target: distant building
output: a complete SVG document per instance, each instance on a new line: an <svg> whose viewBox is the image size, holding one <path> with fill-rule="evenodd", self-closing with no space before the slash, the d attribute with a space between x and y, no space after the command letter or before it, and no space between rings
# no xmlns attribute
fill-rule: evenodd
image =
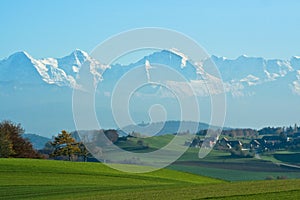
<svg viewBox="0 0 300 200"><path fill-rule="evenodd" d="M259 149L264 148L264 146L266 142L265 140L261 139L253 139L250 143L250 148L253 149Z"/></svg>
<svg viewBox="0 0 300 200"><path fill-rule="evenodd" d="M243 145L241 141L237 140L227 140L229 139L225 137L223 138L219 141L220 145L226 148L231 149L237 147L237 146L242 147L242 145Z"/></svg>

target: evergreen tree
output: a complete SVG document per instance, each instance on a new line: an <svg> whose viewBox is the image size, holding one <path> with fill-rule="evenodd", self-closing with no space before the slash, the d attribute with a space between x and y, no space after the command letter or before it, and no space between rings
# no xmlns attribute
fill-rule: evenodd
<svg viewBox="0 0 300 200"><path fill-rule="evenodd" d="M52 145L55 149L53 153L52 152L52 156L67 156L69 161L72 161L76 153L80 153L79 143L75 141L75 140L71 135L71 134L64 130L62 130L61 134L57 134L59 135L53 139L55 140L51 143Z"/></svg>

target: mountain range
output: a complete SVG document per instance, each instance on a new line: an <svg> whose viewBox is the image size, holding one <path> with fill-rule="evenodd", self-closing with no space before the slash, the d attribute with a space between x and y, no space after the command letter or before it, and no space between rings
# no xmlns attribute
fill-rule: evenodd
<svg viewBox="0 0 300 200"><path fill-rule="evenodd" d="M144 57L134 63L127 65L116 64L111 66L104 65L81 50L77 49L69 55L62 58L51 58L35 59L25 51L16 53L0 61L0 81L1 85L23 85L46 84L72 88L76 88L76 77L82 64L88 61L91 73L100 80L102 78L102 74L105 70L109 71L107 79L118 79L128 70L145 63L158 63L172 66L182 74L189 80L195 79L197 75L197 67L193 67L189 62L182 68L182 56L172 51L163 50ZM204 69L208 60L212 60L216 65L219 70L227 92L232 95L249 95L247 88L275 81L278 83L287 85L294 94L300 95L300 56L294 56L289 60L272 59L268 60L261 57L250 57L243 55L235 59L228 59L224 57L218 57L213 55L202 63Z"/></svg>
<svg viewBox="0 0 300 200"><path fill-rule="evenodd" d="M115 63L109 66L98 61L82 50L77 49L70 54L61 58L47 58L37 59L26 52L17 52L0 61L0 88L1 108L0 119L10 119L22 123L28 131L48 136L58 133L60 129L75 129L72 114L72 90L80 87L76 79L83 63L88 64L91 73L94 77L95 82L99 84L96 98L109 97L115 83L127 72L136 67L143 65L145 69L141 77L151 78L151 74L156 73L156 68L151 66L157 63L170 66L182 75L186 80L195 85L197 97L205 99L209 94L204 85L211 88L210 92L217 94L221 92L216 86L222 79L227 97L227 117L225 122L226 126L243 126L256 128L267 125L288 125L299 121L300 83L300 57L295 56L288 60L274 59L266 59L259 57L250 57L243 55L235 59L213 56L196 64L183 55L170 50L164 50L151 53L130 64ZM111 115L107 114L108 101L104 101L100 105L96 105L97 113L107 120L104 124L108 127L115 127ZM147 104L147 100L143 102L135 104L137 109L132 117L138 122L149 121L149 115L139 114L143 111L143 104ZM204 69L210 66L212 60L220 72L221 78L208 73ZM151 88L140 92L145 95L151 93L164 99L161 88ZM169 81L167 86L188 95L182 85L175 81ZM209 115L204 115L204 121L209 122ZM210 111L204 109L208 106L203 106L204 113ZM165 101L168 106L172 104ZM175 115L168 118L172 120Z"/></svg>

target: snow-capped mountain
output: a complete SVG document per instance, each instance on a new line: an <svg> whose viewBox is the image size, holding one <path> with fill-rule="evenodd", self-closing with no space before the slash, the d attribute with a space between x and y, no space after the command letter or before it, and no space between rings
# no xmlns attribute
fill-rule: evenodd
<svg viewBox="0 0 300 200"><path fill-rule="evenodd" d="M266 84L273 81L280 85L284 84L290 87L290 91L296 94L300 92L296 85L299 83L299 77L297 76L298 70L300 66L300 57L293 57L289 60L285 60L275 59L267 60L263 58L259 57L248 57L244 55L234 59L228 59L223 57L219 57L213 56L211 58L219 69L226 86L226 90L235 96L240 96L252 94L252 95L256 92L251 88L257 88L256 85L261 85Z"/></svg>
<svg viewBox="0 0 300 200"><path fill-rule="evenodd" d="M145 73L147 73L146 64L148 64L148 68L154 63L170 66L181 74L197 88L206 88L200 86L204 84L211 85L221 80L207 73L204 75L203 70L210 61L210 59L214 62L219 70L224 83L226 92L235 96L253 95L256 92L250 89L257 85L261 85L270 82L275 81L289 86L291 92L300 95L300 57L295 56L288 60L273 59L269 60L259 57L248 57L243 55L235 59L229 59L222 57L213 56L209 59L203 61L200 66L194 65L182 54L172 51L163 50L144 57L134 63L125 66L120 64L116 64L109 67L92 58L89 54L81 50L77 49L70 54L61 58L51 58L35 59L26 52L18 52L0 61L0 83L29 84L39 84L44 83L73 88L77 87L76 77L83 63L88 63L91 72L98 81L105 80L117 81L127 72L136 66L145 65ZM198 95L206 95L206 91L199 91ZM181 87L177 83L176 87ZM107 72L102 74L105 70Z"/></svg>
<svg viewBox="0 0 300 200"><path fill-rule="evenodd" d="M61 58L50 58L36 59L34 58L26 52L18 52L1 61L0 64L0 81L5 82L13 82L16 84L32 84L36 83L40 85L41 81L47 84L51 84L59 86L66 86L72 88L76 88L76 77L81 65L85 62L89 62L91 71L94 75L95 74L100 72L96 71L102 67L100 63L94 59L89 56L86 52L77 49L69 55L65 57Z"/></svg>
<svg viewBox="0 0 300 200"><path fill-rule="evenodd" d="M186 56L178 51L168 50L158 51L144 57L133 63L124 65L116 63L109 66L94 59L86 52L77 49L70 54L61 58L46 58L38 59L25 52L18 52L0 61L0 90L1 106L0 119L7 119L16 120L28 127L28 131L44 135L52 135L63 128L74 130L72 115L72 90L80 86L76 78L83 63L88 66L90 71L99 90L95 97L102 92L103 96L109 97L114 85L124 74L138 66L143 66L144 68L138 77L150 82L155 80L153 74L169 79L168 74L162 74L154 65L159 64L170 66L190 83L199 97L205 98L212 94L222 93L219 86L221 79L203 69L208 69L213 61L219 70L227 95L227 117L226 126L246 126L255 127L276 124L289 124L298 122L300 109L298 105L300 101L300 57L294 56L289 60L267 59L256 57L241 56L235 59L213 56L196 64ZM160 91L161 87L152 87L139 91L141 95L164 98L169 96ZM171 78L164 83L170 88L182 92L184 96L189 96L184 84ZM96 109L100 110L104 120L113 119L113 116L108 116L107 109L111 104L102 100L100 105L96 105ZM154 103L150 97L149 101L143 100L134 104L136 109L141 108L143 112L148 112L143 110L146 104ZM168 99L164 101L169 109L173 113L173 103ZM138 120L148 120L137 112L132 117ZM114 125L107 121L108 127L114 127ZM202 111L206 112L206 104ZM207 120L201 122L209 122L209 116Z"/></svg>

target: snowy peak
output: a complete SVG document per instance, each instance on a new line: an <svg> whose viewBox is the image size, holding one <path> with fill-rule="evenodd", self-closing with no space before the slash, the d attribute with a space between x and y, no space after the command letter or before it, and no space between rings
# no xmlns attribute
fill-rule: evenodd
<svg viewBox="0 0 300 200"><path fill-rule="evenodd" d="M66 63L71 63L78 66L80 65L89 58L89 55L85 52L81 50L77 49L74 51L69 55L65 57L59 59L57 60L62 61Z"/></svg>
<svg viewBox="0 0 300 200"><path fill-rule="evenodd" d="M31 56L25 51L20 51L18 52L17 52L9 56L8 59L27 59L25 58L29 59Z"/></svg>
<svg viewBox="0 0 300 200"><path fill-rule="evenodd" d="M38 84L42 83L42 81L39 72L35 66L34 65L35 60L27 53L27 52L23 51L22 52L18 52L13 54L6 59L2 60L0 63L0 80L1 82L12 83L12 82L16 83L27 84L38 83Z"/></svg>
<svg viewBox="0 0 300 200"><path fill-rule="evenodd" d="M76 49L76 50L72 52L72 53L65 57L57 59L58 64L60 68L64 70L66 73L75 77L78 72L80 67L86 60L90 58L88 54L82 50Z"/></svg>
<svg viewBox="0 0 300 200"><path fill-rule="evenodd" d="M5 58L2 62L10 63L12 66L17 65L14 67L17 67L26 63L28 63L32 62L32 58L33 59L28 53L24 51L19 51L21 52L17 52L11 55L6 59Z"/></svg>
<svg viewBox="0 0 300 200"><path fill-rule="evenodd" d="M26 52L25 51L12 54L12 55L0 62L0 81L5 82L9 81L23 84L26 83L39 83L53 84L59 86L65 86L73 88L76 87L76 83L75 79L78 72L82 64L87 60L94 66L100 64L94 60L95 59L90 58L88 54L81 50L77 49L69 55L65 57L56 59L57 58L51 58L35 59Z"/></svg>

